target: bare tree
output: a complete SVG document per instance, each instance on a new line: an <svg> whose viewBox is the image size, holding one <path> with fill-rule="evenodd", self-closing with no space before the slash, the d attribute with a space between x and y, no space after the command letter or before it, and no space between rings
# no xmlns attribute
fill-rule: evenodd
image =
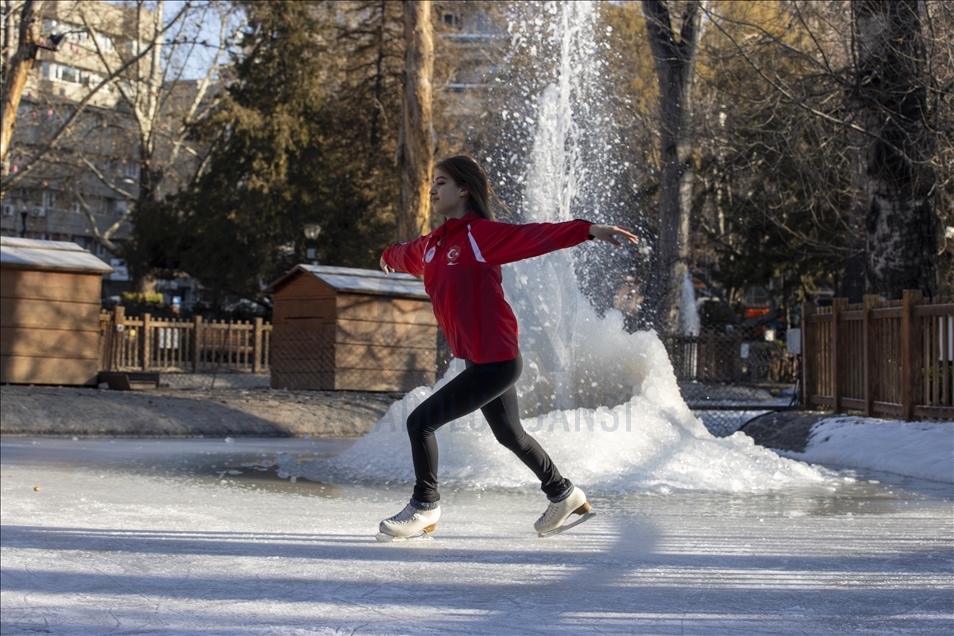
<svg viewBox="0 0 954 636"><path fill-rule="evenodd" d="M647 285L646 302L651 323L660 332L671 331L678 323L682 281L687 267L689 227L693 181L690 159L692 148L692 87L699 44L702 9L701 2L694 0L680 4L658 0L643 0L648 35L659 83L659 112L661 176L657 234L654 253L652 273ZM677 21L672 15L672 8L681 7L682 12Z"/></svg>
<svg viewBox="0 0 954 636"><path fill-rule="evenodd" d="M788 267L801 273L803 294L827 285L857 302L865 292L896 298L904 288L918 288L931 295L943 289L952 251L941 248L945 207L954 189L950 157L954 42L949 2L811 2L719 3L707 16L709 25L729 45L707 49L706 67L712 76L703 79L715 88L716 113L709 118L724 120L710 131L722 136L710 151L711 174L730 181L736 195L730 207L734 218L745 218L740 231L749 235L740 261L774 262L776 274ZM757 247L772 236L778 249L773 260ZM729 155L724 165L715 155Z"/></svg>
<svg viewBox="0 0 954 636"><path fill-rule="evenodd" d="M168 171L176 166L192 124L214 108L217 99L211 95L217 75L222 71L223 56L238 36L242 23L229 22L235 11L231 4L221 11L218 4L197 6L187 1L171 21L163 23L164 0L159 0L153 8L148 8L143 0L137 0L134 30L142 39L149 55L141 56L131 67L132 72L116 83L120 95L132 114L135 125L132 142L139 155L139 179L135 193L124 187L121 182L104 174L88 158L82 161L105 186L128 201L130 214L141 210L158 199ZM199 43L191 29L205 18L210 10L218 11L214 18L219 24L218 42L214 48L213 58L200 79L189 82L181 81L185 64ZM96 41L97 55L111 75L120 76L102 46ZM166 185L165 192L172 193L184 184L180 183ZM90 29L88 18L83 14L84 24Z"/></svg>
<svg viewBox="0 0 954 636"><path fill-rule="evenodd" d="M850 156L843 104L848 85L846 70L850 61L850 17L844 4L788 2L737 3L714 2L706 6L707 33L701 46L697 93L698 177L692 232L695 263L723 288L729 303L741 302L755 288L768 288L784 307L819 289L838 287L840 271L851 248L846 244Z"/></svg>
<svg viewBox="0 0 954 636"><path fill-rule="evenodd" d="M403 242L417 237L429 231L430 211L428 192L431 180L434 146L434 135L432 125L432 83L434 56L430 0L404 0L406 54L403 116L398 145L398 156L401 175L401 202L398 214L398 240Z"/></svg>
<svg viewBox="0 0 954 636"><path fill-rule="evenodd" d="M43 0L27 0L23 3L19 25L19 38L16 52L9 61L5 63L3 83L2 110L2 131L0 131L0 161L6 158L14 128L18 109L26 82L35 62L40 45L39 16L43 4ZM8 33L5 41L9 46L9 37ZM14 11L13 7L8 6L8 11Z"/></svg>
<svg viewBox="0 0 954 636"><path fill-rule="evenodd" d="M165 1L161 0L153 5L138 0L133 9L133 18L125 28L129 47L118 48L104 37L90 35L87 39L105 75L76 103L59 104L61 124L49 132L17 172L6 175L2 185L7 189L37 170L41 176L55 167L60 183L78 182L90 175L118 199L126 202L117 218L105 228L97 223L95 206L74 187L75 198L86 217L92 237L114 255L122 250L113 237L128 223L132 215L143 210L162 195L174 192L188 181L201 164L199 154L187 140L191 125L214 109L227 50L234 44L243 23L234 4L185 2L168 19L164 18ZM88 34L96 34L101 28L94 6L78 3L73 16ZM202 78L183 81L183 73L199 50L211 49L211 59L206 61ZM88 108L106 88L118 92L121 108L111 112L98 108L92 113ZM137 170L117 173L102 155L137 155ZM200 35L200 25L211 20L219 25L218 41L210 45ZM102 128L112 128L106 151L96 141ZM191 155L191 161L182 161L183 151Z"/></svg>

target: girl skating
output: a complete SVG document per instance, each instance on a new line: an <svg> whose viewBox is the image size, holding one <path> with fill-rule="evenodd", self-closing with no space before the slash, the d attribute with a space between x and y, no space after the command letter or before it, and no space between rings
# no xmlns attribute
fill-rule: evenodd
<svg viewBox="0 0 954 636"><path fill-rule="evenodd" d="M544 449L521 426L515 386L522 370L516 318L504 295L500 266L579 244L594 237L621 246L616 236L636 244L637 237L624 228L579 220L562 223L511 224L495 222L490 203L495 197L481 168L471 157L459 156L440 161L435 167L431 196L433 210L446 218L444 224L429 234L385 250L379 266L387 273L393 270L424 277L425 288L440 326L455 357L465 360L466 369L420 404L408 417L407 424L416 479L412 498L401 512L379 523L382 538L404 538L433 532L441 514L438 487L438 449L434 431L449 422L480 409L498 441L512 451L537 476L550 504L533 526L541 536L559 531L572 514L583 515L591 509L582 490L563 477Z"/></svg>

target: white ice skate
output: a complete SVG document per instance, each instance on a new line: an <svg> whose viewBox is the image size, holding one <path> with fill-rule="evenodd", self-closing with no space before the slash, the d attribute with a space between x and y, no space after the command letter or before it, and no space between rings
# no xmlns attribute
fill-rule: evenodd
<svg viewBox="0 0 954 636"><path fill-rule="evenodd" d="M558 534L575 526L593 517L596 513L591 511L591 507L586 498L585 494L581 489L574 487L570 495L561 502L555 503L551 502L547 509L535 523L534 526L539 536L544 537ZM579 519L566 523L567 519L573 514L580 515Z"/></svg>
<svg viewBox="0 0 954 636"><path fill-rule="evenodd" d="M426 538L434 531L442 513L440 507L430 510L419 510L408 503L400 513L380 522L377 541L388 542L398 540L402 540Z"/></svg>

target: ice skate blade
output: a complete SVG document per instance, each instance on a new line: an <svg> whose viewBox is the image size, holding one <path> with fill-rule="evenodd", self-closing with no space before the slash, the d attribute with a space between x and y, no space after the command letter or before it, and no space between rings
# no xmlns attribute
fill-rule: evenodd
<svg viewBox="0 0 954 636"><path fill-rule="evenodd" d="M413 541L428 540L432 540L433 538L430 533L421 531L420 533L406 537L399 537L379 532L376 536L376 541L384 543Z"/></svg>
<svg viewBox="0 0 954 636"><path fill-rule="evenodd" d="M577 519L571 522L566 523L557 529L543 533L538 533L538 536L542 538L550 537L561 533L583 523L596 515L596 512L589 511L583 514Z"/></svg>

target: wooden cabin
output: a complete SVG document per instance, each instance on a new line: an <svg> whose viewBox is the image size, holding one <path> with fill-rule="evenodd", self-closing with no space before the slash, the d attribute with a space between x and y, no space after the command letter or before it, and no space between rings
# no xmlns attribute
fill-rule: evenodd
<svg viewBox="0 0 954 636"><path fill-rule="evenodd" d="M115 270L73 242L49 241L2 237L0 241L0 382L13 384L96 385L99 368L99 349L102 276Z"/></svg>
<svg viewBox="0 0 954 636"><path fill-rule="evenodd" d="M273 296L273 308L270 368L272 388L316 390L405 391L435 382L437 324L422 282L411 275L340 267L298 265L265 289Z"/></svg>

